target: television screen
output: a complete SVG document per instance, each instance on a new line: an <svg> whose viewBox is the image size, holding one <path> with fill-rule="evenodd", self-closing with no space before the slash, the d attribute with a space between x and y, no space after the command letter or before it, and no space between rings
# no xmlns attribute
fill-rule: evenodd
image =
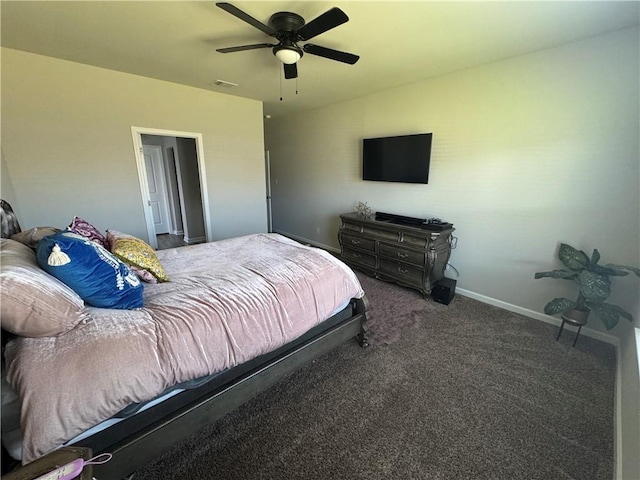
<svg viewBox="0 0 640 480"><path fill-rule="evenodd" d="M378 138L371 138L363 139L363 180L428 184L432 138L432 133L419 134Z"/></svg>

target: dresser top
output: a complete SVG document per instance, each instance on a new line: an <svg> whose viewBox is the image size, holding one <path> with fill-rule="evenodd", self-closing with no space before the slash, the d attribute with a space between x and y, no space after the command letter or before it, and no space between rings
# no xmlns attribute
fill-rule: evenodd
<svg viewBox="0 0 640 480"><path fill-rule="evenodd" d="M413 234L413 235L420 234L427 236L432 234L449 236L453 232L454 228L452 227L441 230L435 230L418 226L412 226L400 223L395 223L390 220L377 220L373 217L369 218L364 217L356 212L340 214L342 220L381 229L397 231L402 231Z"/></svg>

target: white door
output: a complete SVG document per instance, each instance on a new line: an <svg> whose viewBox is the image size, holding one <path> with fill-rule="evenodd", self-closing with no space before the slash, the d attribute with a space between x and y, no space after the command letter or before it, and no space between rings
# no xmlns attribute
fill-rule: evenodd
<svg viewBox="0 0 640 480"><path fill-rule="evenodd" d="M162 152L162 147L153 145L144 145L143 150L148 186L151 213L156 234L162 234L169 233L168 206L168 199L164 172Z"/></svg>

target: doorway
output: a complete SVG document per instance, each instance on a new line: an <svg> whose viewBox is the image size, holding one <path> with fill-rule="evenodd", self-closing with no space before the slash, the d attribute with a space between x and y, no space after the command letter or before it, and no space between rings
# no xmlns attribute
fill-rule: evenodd
<svg viewBox="0 0 640 480"><path fill-rule="evenodd" d="M156 249L169 248L203 242L212 240L202 140L201 134L132 127L132 131L149 244Z"/></svg>

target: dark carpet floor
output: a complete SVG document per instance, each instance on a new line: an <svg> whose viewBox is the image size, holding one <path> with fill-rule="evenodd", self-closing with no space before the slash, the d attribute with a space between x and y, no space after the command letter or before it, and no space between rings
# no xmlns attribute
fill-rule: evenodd
<svg viewBox="0 0 640 480"><path fill-rule="evenodd" d="M572 349L573 332L567 332L555 342L556 327L457 295L448 307L423 298L419 293L359 275L371 304L371 347L362 350L354 340L337 348L168 452L138 472L134 480L181 479L249 480L254 479L581 479L613 479L613 459L615 350L612 346L583 335Z"/></svg>

